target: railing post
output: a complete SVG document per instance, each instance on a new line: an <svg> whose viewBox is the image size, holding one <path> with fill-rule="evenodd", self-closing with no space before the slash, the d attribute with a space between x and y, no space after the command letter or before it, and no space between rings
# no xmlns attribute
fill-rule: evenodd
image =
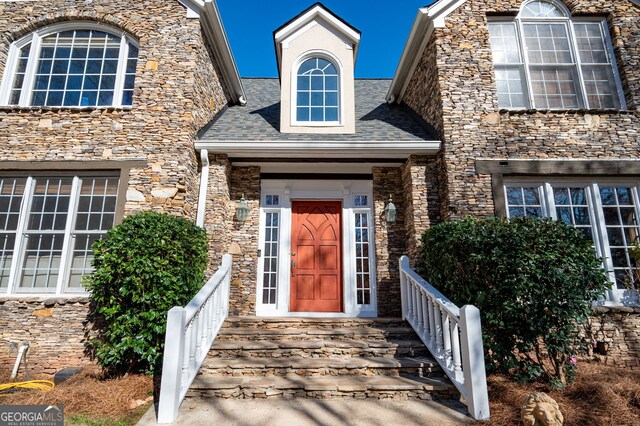
<svg viewBox="0 0 640 426"><path fill-rule="evenodd" d="M480 315L479 309L472 305L465 305L460 310L461 337L462 351L462 358L464 382L469 413L476 420L484 420L489 419L489 404L485 368Z"/></svg>
<svg viewBox="0 0 640 426"><path fill-rule="evenodd" d="M407 303L407 278L404 272L405 267L409 266L409 260L406 255L401 256L399 261L400 271L400 281L401 301L401 305L402 319L406 321Z"/></svg>
<svg viewBox="0 0 640 426"><path fill-rule="evenodd" d="M174 307L169 310L167 317L167 325L165 337L165 348L164 352L160 396L158 406L158 423L171 423L177 419L180 402L183 357L185 314L185 309L181 307Z"/></svg>

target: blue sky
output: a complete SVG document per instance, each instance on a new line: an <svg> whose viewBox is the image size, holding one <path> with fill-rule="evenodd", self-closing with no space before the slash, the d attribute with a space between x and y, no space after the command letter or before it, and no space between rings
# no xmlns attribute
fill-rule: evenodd
<svg viewBox="0 0 640 426"><path fill-rule="evenodd" d="M433 1L427 0L325 0L321 3L362 32L361 39L356 65L355 75L359 78L392 78L418 9ZM277 72L272 32L286 22L316 2L311 0L217 0L217 2L232 50L242 77L277 77Z"/></svg>

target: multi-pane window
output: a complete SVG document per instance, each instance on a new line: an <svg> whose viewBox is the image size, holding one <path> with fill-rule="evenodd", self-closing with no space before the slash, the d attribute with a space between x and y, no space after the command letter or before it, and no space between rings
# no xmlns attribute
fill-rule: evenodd
<svg viewBox="0 0 640 426"><path fill-rule="evenodd" d="M605 182L575 183L551 182L506 184L505 191L508 217L529 216L554 218L577 228L593 242L597 255L602 257L605 269L608 273L611 281L616 283L618 288L640 288L640 267L631 254L639 242L640 226L638 219L640 208L637 185Z"/></svg>
<svg viewBox="0 0 640 426"><path fill-rule="evenodd" d="M0 102L4 104L24 106L48 106L83 107L128 106L132 105L138 50L132 39L125 35L99 25L78 23L74 29L67 29L70 25L56 26L34 33L18 41L12 46L0 96Z"/></svg>
<svg viewBox="0 0 640 426"><path fill-rule="evenodd" d="M339 75L336 66L327 60L320 58L312 58L304 61L297 70L296 91L296 99L295 116L297 122L339 122Z"/></svg>
<svg viewBox="0 0 640 426"><path fill-rule="evenodd" d="M276 304L277 291L278 269L279 229L279 220L280 214L277 212L267 212L265 215L265 231L263 265L263 287L262 304Z"/></svg>
<svg viewBox="0 0 640 426"><path fill-rule="evenodd" d="M542 1L535 0L524 4L520 13L515 19L494 19L489 24L490 41L492 50L499 107L514 109L531 108L540 109L619 109L625 106L605 19L572 18L564 6L550 0Z"/></svg>
<svg viewBox="0 0 640 426"><path fill-rule="evenodd" d="M53 293L82 292L81 278L92 271L92 244L114 226L119 178L114 176L91 177L67 175L59 176L0 177L0 276L0 281L3 288L10 293Z"/></svg>
<svg viewBox="0 0 640 426"><path fill-rule="evenodd" d="M356 255L355 259L356 265L356 296L358 305L367 305L371 304L371 289L369 265L369 244L370 246L369 224L368 213L355 213L355 245Z"/></svg>

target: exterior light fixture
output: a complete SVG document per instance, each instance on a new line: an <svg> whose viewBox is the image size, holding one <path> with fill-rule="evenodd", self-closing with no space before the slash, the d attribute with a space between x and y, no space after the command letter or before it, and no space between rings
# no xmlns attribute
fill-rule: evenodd
<svg viewBox="0 0 640 426"><path fill-rule="evenodd" d="M249 210L250 210L246 199L244 194L243 194L240 201L239 202L236 209L236 217L239 222L243 222L247 220L249 214Z"/></svg>
<svg viewBox="0 0 640 426"><path fill-rule="evenodd" d="M392 201L392 196L390 195L386 206L385 207L384 211L385 217L387 222L392 223L390 222L395 222L396 218L396 208Z"/></svg>

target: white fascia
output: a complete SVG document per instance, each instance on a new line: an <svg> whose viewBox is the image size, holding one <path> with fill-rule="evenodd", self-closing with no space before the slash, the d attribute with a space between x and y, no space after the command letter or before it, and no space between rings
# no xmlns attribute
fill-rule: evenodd
<svg viewBox="0 0 640 426"><path fill-rule="evenodd" d="M420 8L417 14L392 81L386 97L387 102L392 103L400 103L418 63L422 56L427 44L431 37L435 28L440 28L444 27L446 17L467 1L465 0L441 0L428 7Z"/></svg>
<svg viewBox="0 0 640 426"><path fill-rule="evenodd" d="M187 9L187 18L199 18L200 16L201 10L204 5L204 1L200 0L179 0L180 3L184 5Z"/></svg>
<svg viewBox="0 0 640 426"><path fill-rule="evenodd" d="M219 67L223 76L222 81L234 103L242 105L246 105L246 96L242 82L222 21L217 5L215 0L180 0L185 2L197 4L202 4L200 11L200 17L205 34L210 44Z"/></svg>
<svg viewBox="0 0 640 426"><path fill-rule="evenodd" d="M383 159L405 159L412 155L434 155L440 150L441 141L365 141L357 142L335 141L217 141L210 140L206 141L202 140L195 143L195 150L207 149L211 154L225 154L231 157L242 158L350 158Z"/></svg>

